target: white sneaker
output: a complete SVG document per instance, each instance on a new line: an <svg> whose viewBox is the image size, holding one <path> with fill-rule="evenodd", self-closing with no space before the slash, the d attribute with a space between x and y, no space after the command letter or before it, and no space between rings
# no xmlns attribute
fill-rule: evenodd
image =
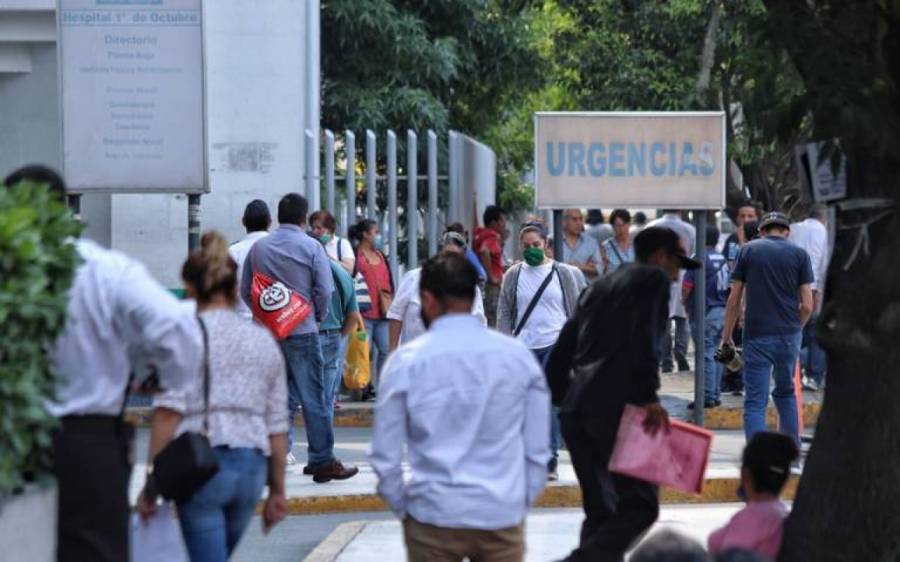
<svg viewBox="0 0 900 562"><path fill-rule="evenodd" d="M290 466L294 465L298 462L297 461L294 455L290 452L286 454L286 465Z"/></svg>

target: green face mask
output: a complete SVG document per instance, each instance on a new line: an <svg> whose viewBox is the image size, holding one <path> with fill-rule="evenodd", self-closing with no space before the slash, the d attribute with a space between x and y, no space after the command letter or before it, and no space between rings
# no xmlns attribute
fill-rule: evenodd
<svg viewBox="0 0 900 562"><path fill-rule="evenodd" d="M530 247L524 250L523 255L525 262L530 266L537 266L542 264L545 258L544 249L534 247Z"/></svg>
<svg viewBox="0 0 900 562"><path fill-rule="evenodd" d="M327 233L325 233L320 237L320 241L324 244L328 244L331 240L331 235Z"/></svg>

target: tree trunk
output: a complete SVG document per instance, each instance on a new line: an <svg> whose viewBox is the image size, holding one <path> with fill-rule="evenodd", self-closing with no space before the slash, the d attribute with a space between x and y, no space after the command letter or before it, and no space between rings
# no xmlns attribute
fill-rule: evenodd
<svg viewBox="0 0 900 562"><path fill-rule="evenodd" d="M840 230L828 277L826 304L817 334L828 355L827 385L823 407L791 515L786 523L781 562L883 562L900 560L900 406L900 290L900 216L895 198L892 210L884 208L842 212L838 221L842 227L883 214L883 218L869 226L870 256L861 250L845 271L860 235L859 229ZM849 162L851 197L897 197L900 175L899 166L858 155Z"/></svg>

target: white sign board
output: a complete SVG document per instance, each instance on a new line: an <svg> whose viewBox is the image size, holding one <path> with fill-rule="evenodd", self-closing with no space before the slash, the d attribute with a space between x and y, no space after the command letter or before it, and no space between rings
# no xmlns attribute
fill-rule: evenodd
<svg viewBox="0 0 900 562"><path fill-rule="evenodd" d="M201 11L201 0L58 0L60 89L61 93L63 164L67 184L75 192L168 192L195 193L204 191L203 70Z"/></svg>
<svg viewBox="0 0 900 562"><path fill-rule="evenodd" d="M834 168L830 152L825 150L825 143L807 143L805 147L806 162L802 162L804 171L808 174L807 180L811 188L813 199L817 204L846 198L847 190L847 179L846 158L842 153L839 157L839 163L836 174Z"/></svg>
<svg viewBox="0 0 900 562"><path fill-rule="evenodd" d="M535 175L537 206L542 209L632 207L687 209L721 209L725 203L725 121L723 112L695 112L557 113L536 113L535 120Z"/></svg>

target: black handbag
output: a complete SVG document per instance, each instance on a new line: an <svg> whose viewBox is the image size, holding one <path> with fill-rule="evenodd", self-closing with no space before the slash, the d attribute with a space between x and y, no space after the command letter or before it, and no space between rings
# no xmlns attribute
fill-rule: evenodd
<svg viewBox="0 0 900 562"><path fill-rule="evenodd" d="M187 501L207 482L218 472L219 466L217 458L208 438L208 422L210 371L208 334L204 322L198 317L199 324L203 335L204 349L203 383L204 409L203 428L202 433L185 432L172 441L154 457L152 476L156 491L165 499L180 503Z"/></svg>

